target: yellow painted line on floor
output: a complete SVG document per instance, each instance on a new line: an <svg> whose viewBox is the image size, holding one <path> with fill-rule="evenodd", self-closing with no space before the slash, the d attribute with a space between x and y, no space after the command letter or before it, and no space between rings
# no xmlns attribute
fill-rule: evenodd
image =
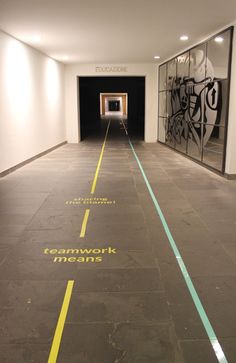
<svg viewBox="0 0 236 363"><path fill-rule="evenodd" d="M59 318L57 324L51 349L48 361L48 363L56 363L58 354L60 348L61 340L64 328L66 318L71 298L74 282L73 280L69 280L67 284L67 286L62 306Z"/></svg>
<svg viewBox="0 0 236 363"><path fill-rule="evenodd" d="M91 190L91 194L94 194L97 182L99 172L102 160L105 147L106 142L109 129L110 125L110 122L112 121L109 121L106 132L105 137L102 148L100 155L100 156L97 166L94 178Z"/></svg>
<svg viewBox="0 0 236 363"><path fill-rule="evenodd" d="M83 220L82 224L81 233L80 231L80 236L81 238L85 237L85 236L87 225L88 220L90 211L89 209L86 209Z"/></svg>

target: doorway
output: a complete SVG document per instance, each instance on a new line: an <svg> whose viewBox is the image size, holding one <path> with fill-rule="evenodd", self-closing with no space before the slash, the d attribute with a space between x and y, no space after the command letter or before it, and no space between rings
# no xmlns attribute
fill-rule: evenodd
<svg viewBox="0 0 236 363"><path fill-rule="evenodd" d="M130 76L124 77L86 77L82 76L78 78L78 95L81 139L81 141L93 135L100 134L102 122L101 120L107 110L108 115L120 115L127 119L128 132L130 136L140 140L144 140L145 110L145 77L134 77Z"/></svg>
<svg viewBox="0 0 236 363"><path fill-rule="evenodd" d="M100 96L100 115L101 117L116 116L126 119L128 115L128 94L126 93L115 93L117 94L111 93L101 93Z"/></svg>

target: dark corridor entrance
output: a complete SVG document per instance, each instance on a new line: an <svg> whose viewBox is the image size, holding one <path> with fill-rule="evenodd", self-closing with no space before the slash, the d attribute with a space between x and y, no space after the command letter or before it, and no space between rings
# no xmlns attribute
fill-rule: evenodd
<svg viewBox="0 0 236 363"><path fill-rule="evenodd" d="M80 105L80 122L81 140L83 140L89 136L99 134L101 129L100 106L100 93L128 93L128 115L127 124L129 132L129 135L144 141L145 103L145 77L78 77L78 101Z"/></svg>

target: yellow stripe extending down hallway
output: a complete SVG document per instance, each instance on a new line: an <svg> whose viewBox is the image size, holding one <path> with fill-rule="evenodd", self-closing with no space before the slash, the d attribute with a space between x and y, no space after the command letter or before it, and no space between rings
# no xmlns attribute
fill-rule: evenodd
<svg viewBox="0 0 236 363"><path fill-rule="evenodd" d="M86 209L84 216L84 217L81 230L80 234L80 238L81 238L85 237L86 229L89 215L90 211L89 209Z"/></svg>
<svg viewBox="0 0 236 363"><path fill-rule="evenodd" d="M59 350L65 322L69 306L73 288L74 282L73 280L69 280L67 284L67 286L61 310L56 329L54 336L53 342L51 348L50 354L49 356L48 363L56 363Z"/></svg>
<svg viewBox="0 0 236 363"><path fill-rule="evenodd" d="M54 336L48 360L48 363L56 363L60 347L63 332L67 314L69 307L70 302L73 288L74 284L74 280L68 280L67 286L60 314ZM110 120L109 122L106 131L105 137L96 170L91 190L91 194L94 194L97 182L99 172L102 160L106 142L109 129L110 125ZM90 210L86 209L83 220L80 235L81 239L85 236Z"/></svg>
<svg viewBox="0 0 236 363"><path fill-rule="evenodd" d="M91 190L91 194L94 194L97 182L99 172L102 160L105 147L106 142L109 129L110 125L110 122L112 121L109 121L106 132L105 137L102 148L100 155L100 156L97 166L94 178Z"/></svg>

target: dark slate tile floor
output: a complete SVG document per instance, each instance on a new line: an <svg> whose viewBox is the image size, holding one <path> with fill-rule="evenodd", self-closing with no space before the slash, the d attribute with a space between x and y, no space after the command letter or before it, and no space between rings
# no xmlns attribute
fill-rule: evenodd
<svg viewBox="0 0 236 363"><path fill-rule="evenodd" d="M217 360L186 286L137 164L131 151L126 136L116 121L112 121L98 179L95 195L90 192L103 140L102 138L88 139L78 145L70 144L62 147L5 177L0 181L0 363L47 363L68 280L75 281L58 357L57 363L213 363ZM235 363L236 357L236 182L223 179L178 154L158 144L148 144L134 140L134 146L168 223L201 300L229 362ZM67 255L57 251L91 249L90 257L99 254L101 261L77 262L73 251ZM105 205L69 204L71 200L90 198L106 198L114 203ZM85 238L79 237L86 208L90 209ZM57 256L70 257L66 262L55 260ZM106 251L101 255L100 248Z"/></svg>

